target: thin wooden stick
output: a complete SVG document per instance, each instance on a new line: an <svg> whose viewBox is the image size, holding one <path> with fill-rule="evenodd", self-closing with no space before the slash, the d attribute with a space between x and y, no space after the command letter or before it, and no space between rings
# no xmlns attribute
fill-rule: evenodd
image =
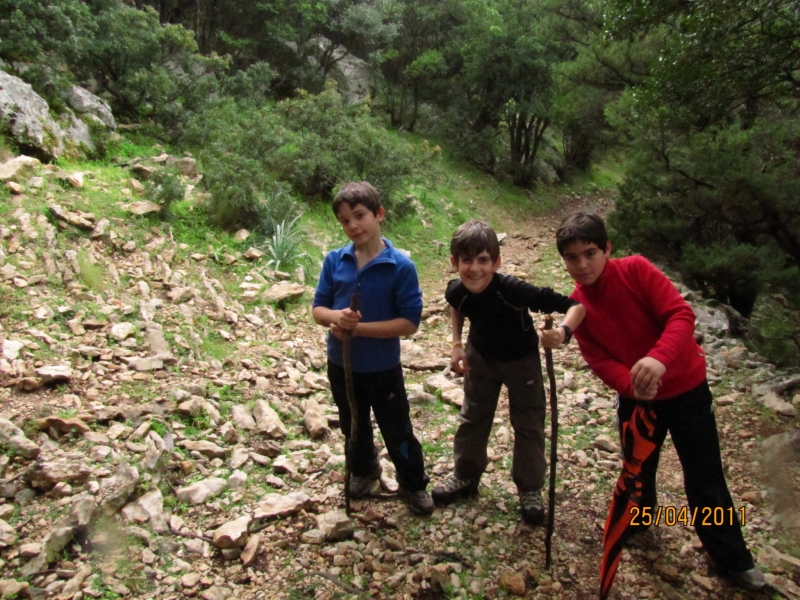
<svg viewBox="0 0 800 600"><path fill-rule="evenodd" d="M351 342L352 333L345 330L342 347L347 401L350 409L350 435L346 438L345 459L345 476L344 480L345 490L345 503L346 513L349 517L351 513L350 483L352 472L352 466L356 444L358 421L358 409L355 397L352 373ZM359 309L360 295L357 291L351 296L350 310L356 313Z"/></svg>
<svg viewBox="0 0 800 600"><path fill-rule="evenodd" d="M552 538L554 530L556 473L557 458L558 417L557 394L557 388L554 370L552 352L549 348L545 348L545 354L546 368L549 380L550 388L551 427L550 446L550 468L548 502L548 511L545 542L546 554L546 563L545 568L550 570L552 561ZM545 330L552 328L553 322L552 316L546 316L545 321Z"/></svg>

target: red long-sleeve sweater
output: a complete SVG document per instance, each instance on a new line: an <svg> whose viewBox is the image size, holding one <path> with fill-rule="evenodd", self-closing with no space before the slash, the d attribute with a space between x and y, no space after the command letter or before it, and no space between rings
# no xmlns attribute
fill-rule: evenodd
<svg viewBox="0 0 800 600"><path fill-rule="evenodd" d="M624 397L635 397L629 371L636 362L646 356L657 359L667 367L655 400L673 397L695 388L707 377L704 353L693 337L695 315L666 276L641 255L624 258L609 259L602 274L593 284L585 286L576 283L576 290L569 296L586 307L586 317L574 334L584 358L601 380Z"/></svg>

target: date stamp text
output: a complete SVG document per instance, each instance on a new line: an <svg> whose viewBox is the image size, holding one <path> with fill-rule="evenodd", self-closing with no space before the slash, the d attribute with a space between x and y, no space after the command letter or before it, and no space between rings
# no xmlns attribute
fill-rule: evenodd
<svg viewBox="0 0 800 600"><path fill-rule="evenodd" d="M701 526L745 525L745 507L734 508L710 507L695 508L670 506L660 506L656 507L631 507L630 511L631 517L630 526L643 526L658 525L674 526L679 525L688 526L703 525Z"/></svg>

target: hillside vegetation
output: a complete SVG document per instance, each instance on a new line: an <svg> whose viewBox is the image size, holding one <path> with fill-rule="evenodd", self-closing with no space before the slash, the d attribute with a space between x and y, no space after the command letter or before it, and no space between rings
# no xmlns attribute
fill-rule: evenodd
<svg viewBox="0 0 800 600"><path fill-rule="evenodd" d="M384 488L355 505L353 519L343 518L343 441L324 375L325 332L310 318L311 288L324 251L344 241L326 203L313 204L296 223L262 240L222 233L208 223L207 202L190 159L172 157L160 147L125 143L121 163L65 163L35 167L18 195L5 190L0 205L1 307L0 432L3 442L0 518L0 589L9 597L178 598L187 594L211 599L348 598L431 598L590 597L596 594L602 524L619 463L611 395L588 371L574 344L556 351L560 420L555 567L544 570L543 530L519 522L516 491L508 473L513 440L504 393L490 445L491 462L477 499L436 510L429 519L414 517L396 495L391 465L383 456ZM572 286L551 240L563 212L579 208L606 212L613 206L613 192L595 182L528 195L450 160L445 148L430 179L407 188L412 215L389 226L385 234L411 253L420 269L425 301L422 327L402 345L414 425L423 444L427 469L435 483L450 471L461 381L447 374L449 324L442 291L449 278L446 243L456 223L478 215L507 235L503 248L504 271L566 293ZM731 490L745 517L745 536L776 589L794 598L798 480L794 461L798 377L774 367L730 338L722 309L692 298L708 356ZM708 567L690 527L676 523L658 528L649 544L626 552L617 585L621 597L728 599L736 593L731 583ZM677 508L684 502L678 460L668 444L662 458L659 503ZM283 234L297 236L295 249L278 259ZM155 168L142 185L136 177ZM597 182L611 176L597 170Z"/></svg>

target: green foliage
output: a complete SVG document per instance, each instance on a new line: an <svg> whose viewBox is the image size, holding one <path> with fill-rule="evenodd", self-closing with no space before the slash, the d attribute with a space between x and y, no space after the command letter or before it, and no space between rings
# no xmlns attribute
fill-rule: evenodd
<svg viewBox="0 0 800 600"><path fill-rule="evenodd" d="M90 255L86 250L78 251L77 259L79 268L79 277L82 283L92 290L97 291L102 291L106 288L105 277L105 272L102 266L92 262Z"/></svg>
<svg viewBox="0 0 800 600"><path fill-rule="evenodd" d="M145 195L149 200L162 206L161 214L161 219L168 222L173 221L175 216L172 207L174 202L182 200L184 198L186 187L181 181L178 174L167 170L158 170L147 181L145 185Z"/></svg>
<svg viewBox="0 0 800 600"><path fill-rule="evenodd" d="M347 104L332 84L321 94L314 96L303 93L297 98L257 109L243 107L232 101L224 102L196 119L187 135L186 142L203 149L200 156L206 176L204 180L212 196L208 211L216 221L227 227L236 225L262 229L261 233L269 238L277 225L297 214L284 184L289 185L300 197L330 200L337 185L352 180L368 180L378 189L390 216L399 219L409 212L400 190L406 181L423 172L437 153L427 147L416 148L390 134L370 114L367 104Z"/></svg>
<svg viewBox="0 0 800 600"><path fill-rule="evenodd" d="M286 188L265 171L262 164L256 159L233 153L228 153L215 157L208 155L204 160L204 181L210 193L210 200L207 207L208 213L213 222L226 229L232 230L242 226L258 231L268 237L274 230L274 224L294 213L294 201Z"/></svg>
<svg viewBox="0 0 800 600"><path fill-rule="evenodd" d="M617 240L624 245L678 262L686 278L746 315L751 311L757 294L764 282L773 281L787 268L800 261L800 234L796 225L800 210L796 200L800 192L800 182L796 175L795 141L800 135L800 120L778 112L775 119L762 119L745 129L738 119L726 126L710 127L700 132L681 133L670 126L671 115L655 110L628 121L635 149L615 212L609 222L617 231ZM761 252L753 253L753 247L765 247Z"/></svg>
<svg viewBox="0 0 800 600"><path fill-rule="evenodd" d="M8 64L15 62L46 65L58 64L61 58L76 60L81 56L85 43L96 31L96 25L88 5L80 0L58 0L46 2L35 0L0 0L0 52L0 58ZM48 58L57 60L48 64Z"/></svg>
<svg viewBox="0 0 800 600"><path fill-rule="evenodd" d="M544 135L551 123L551 112L554 96L553 68L560 59L557 46L540 25L544 15L541 6L534 2L518 2L510 0L488 0L460 3L455 16L459 23L452 32L453 39L448 48L450 76L447 95L441 97L441 106L449 112L445 134L466 144L465 158L487 172L508 175L516 185L531 187L536 179L536 161L544 139Z"/></svg>
<svg viewBox="0 0 800 600"><path fill-rule="evenodd" d="M21 78L32 86L34 90L46 100L54 112L62 112L65 106L64 98L72 83L71 73L55 66L65 64L71 65L80 61L88 41L97 31L97 24L88 6L79 0L56 0L52 2L40 2L36 0L0 0L0 57L5 63L3 69Z"/></svg>
<svg viewBox="0 0 800 600"><path fill-rule="evenodd" d="M197 46L192 32L178 25L160 25L157 12L151 9L139 10L123 5L113 4L97 14L97 30L80 62L71 66L79 77L95 77L103 90L110 95L112 108L116 117L134 121L151 119L166 133L175 139L181 134L184 122L193 113L201 109L219 89L219 80L228 67L228 61L215 55L206 57L197 54Z"/></svg>
<svg viewBox="0 0 800 600"><path fill-rule="evenodd" d="M299 215L290 220L286 220L276 225L275 230L271 237L266 241L266 249L269 256L268 265L275 270L287 270L305 255L300 249L305 235L297 224L297 221L301 215Z"/></svg>
<svg viewBox="0 0 800 600"><path fill-rule="evenodd" d="M762 285L784 279L788 269L800 266L800 207L797 202L800 186L797 176L797 141L800 137L800 120L797 116L797 81L786 75L795 69L800 52L795 41L800 34L800 16L795 2L778 5L764 0L749 0L735 4L714 0L693 2L635 3L613 0L606 11L607 36L611 46L628 46L631 39L643 40L640 45L657 49L617 102L606 111L609 120L628 141L630 158L617 212L611 219L625 245L678 262L687 280L749 315Z"/></svg>

